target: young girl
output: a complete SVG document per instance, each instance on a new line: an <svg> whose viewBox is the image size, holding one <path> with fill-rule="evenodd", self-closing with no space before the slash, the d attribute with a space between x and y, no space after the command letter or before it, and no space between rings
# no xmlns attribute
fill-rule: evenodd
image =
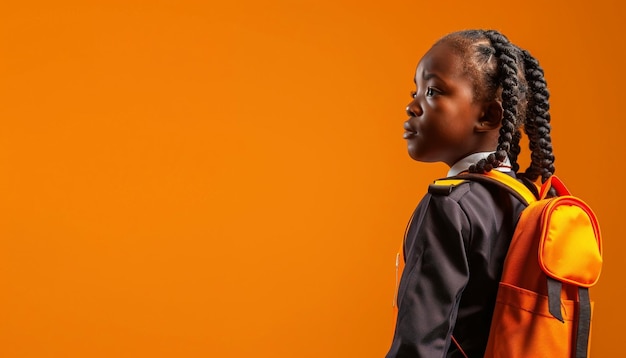
<svg viewBox="0 0 626 358"><path fill-rule="evenodd" d="M554 171L550 134L549 97L542 69L535 58L496 31L469 30L450 34L438 41L423 57L417 67L414 80L417 87L406 110L409 117L404 126L410 158L423 162L444 162L449 166L448 177L465 171L481 173L492 170L504 171L514 177L545 181ZM423 357L482 357L485 351L498 285L509 244L523 204L506 190L474 181L467 181L446 189L432 185L417 208L409 225L403 248L405 267L399 284L397 300L398 313L394 339L386 358ZM517 159L522 126L529 139L532 162L524 173L518 173Z"/></svg>

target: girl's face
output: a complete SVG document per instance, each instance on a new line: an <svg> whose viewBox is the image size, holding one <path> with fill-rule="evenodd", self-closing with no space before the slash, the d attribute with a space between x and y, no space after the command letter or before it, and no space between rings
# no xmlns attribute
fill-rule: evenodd
<svg viewBox="0 0 626 358"><path fill-rule="evenodd" d="M467 155L480 151L493 151L497 144L497 139L493 144L492 135L488 141L481 128L481 118L485 115L483 102L474 101L472 79L463 73L463 58L459 55L447 44L443 42L436 45L427 52L418 64L415 75L416 91L412 93L414 99L407 105L407 113L410 117L404 124L405 132L403 137L407 140L409 156L415 160L425 162L444 162L450 166Z"/></svg>

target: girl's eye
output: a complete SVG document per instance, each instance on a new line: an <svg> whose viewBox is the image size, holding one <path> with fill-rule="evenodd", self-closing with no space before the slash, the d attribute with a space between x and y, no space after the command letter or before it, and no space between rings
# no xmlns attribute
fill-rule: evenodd
<svg viewBox="0 0 626 358"><path fill-rule="evenodd" d="M417 92L415 91L411 91L410 96L411 94L411 98L415 99L417 95Z"/></svg>
<svg viewBox="0 0 626 358"><path fill-rule="evenodd" d="M426 91L425 92L425 96L427 97L431 97L435 95L435 90L431 87L427 87Z"/></svg>

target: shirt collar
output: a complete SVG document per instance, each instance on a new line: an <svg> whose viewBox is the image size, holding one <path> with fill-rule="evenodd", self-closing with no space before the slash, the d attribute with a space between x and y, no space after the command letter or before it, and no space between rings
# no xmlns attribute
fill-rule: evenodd
<svg viewBox="0 0 626 358"><path fill-rule="evenodd" d="M494 152L479 152L468 155L451 166L447 174L448 177L457 175L464 171L468 170L471 165L477 162L482 159L486 159L488 155L492 154ZM511 172L511 165L510 161L507 156L503 162L502 162L500 167L493 169L503 172Z"/></svg>

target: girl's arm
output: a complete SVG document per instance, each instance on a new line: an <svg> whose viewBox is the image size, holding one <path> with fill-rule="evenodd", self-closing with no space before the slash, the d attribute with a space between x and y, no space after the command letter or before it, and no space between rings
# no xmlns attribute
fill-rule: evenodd
<svg viewBox="0 0 626 358"><path fill-rule="evenodd" d="M469 272L466 253L470 231L468 217L454 198L427 194L419 206L406 238L405 247L406 264L399 287L398 316L394 338L387 358L444 357L448 351L462 293L469 279Z"/></svg>

